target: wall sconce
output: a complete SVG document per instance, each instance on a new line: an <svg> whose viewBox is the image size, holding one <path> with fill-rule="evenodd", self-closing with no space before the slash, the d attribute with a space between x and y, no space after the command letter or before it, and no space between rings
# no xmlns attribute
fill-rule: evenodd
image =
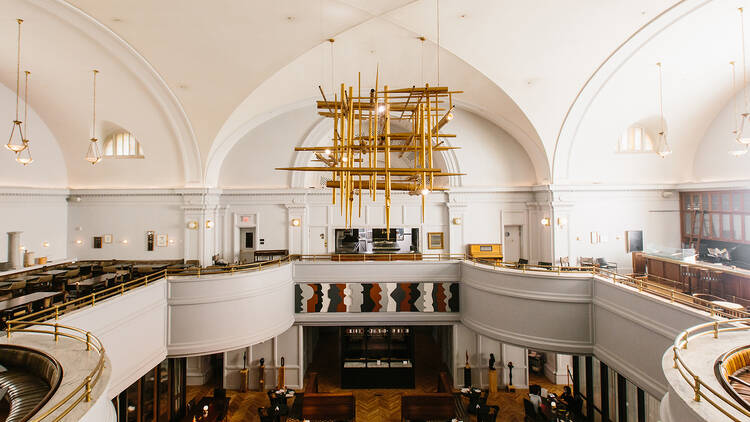
<svg viewBox="0 0 750 422"><path fill-rule="evenodd" d="M20 247L19 245L19 250L24 251L26 250L26 247L22 245Z"/></svg>
<svg viewBox="0 0 750 422"><path fill-rule="evenodd" d="M191 230L196 230L198 227L198 222L196 221L189 221L187 224L187 228Z"/></svg>
<svg viewBox="0 0 750 422"><path fill-rule="evenodd" d="M49 242L45 241L43 242L42 243L42 247L46 248L50 246Z"/></svg>
<svg viewBox="0 0 750 422"><path fill-rule="evenodd" d="M565 217L558 217L557 219L557 223L558 227L562 228L566 226L568 222L567 218Z"/></svg>
<svg viewBox="0 0 750 422"><path fill-rule="evenodd" d="M206 221L205 225L206 229L210 229L214 227L214 222L211 220L206 220Z"/></svg>
<svg viewBox="0 0 750 422"><path fill-rule="evenodd" d="M74 242L78 245L82 245L83 243L83 241L79 239Z"/></svg>
<svg viewBox="0 0 750 422"><path fill-rule="evenodd" d="M461 225L462 223L462 219L459 217L455 217L454 219L453 217L452 223L455 225Z"/></svg>
<svg viewBox="0 0 750 422"><path fill-rule="evenodd" d="M121 243L126 245L128 244L128 240L127 239L123 239L122 241L121 239Z"/></svg>
<svg viewBox="0 0 750 422"><path fill-rule="evenodd" d="M301 222L302 221L298 218L293 218L291 221L291 225L295 227L300 226Z"/></svg>
<svg viewBox="0 0 750 422"><path fill-rule="evenodd" d="M551 222L549 217L545 217L541 219L540 223L544 226L550 226Z"/></svg>
<svg viewBox="0 0 750 422"><path fill-rule="evenodd" d="M175 242L175 240L173 239L169 239L169 244L174 244Z"/></svg>

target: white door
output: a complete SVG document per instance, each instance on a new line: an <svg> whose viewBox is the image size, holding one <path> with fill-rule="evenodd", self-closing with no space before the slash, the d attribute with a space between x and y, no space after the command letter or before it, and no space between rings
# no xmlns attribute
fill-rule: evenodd
<svg viewBox="0 0 750 422"><path fill-rule="evenodd" d="M327 235L327 227L310 227L309 240L309 253L315 255L320 255L328 253Z"/></svg>
<svg viewBox="0 0 750 422"><path fill-rule="evenodd" d="M240 229L240 255L239 257L240 263L250 263L254 262L255 244L255 227L251 228L244 228Z"/></svg>
<svg viewBox="0 0 750 422"><path fill-rule="evenodd" d="M505 231L504 236L503 253L505 262L518 262L521 252L521 225L508 225L504 227Z"/></svg>

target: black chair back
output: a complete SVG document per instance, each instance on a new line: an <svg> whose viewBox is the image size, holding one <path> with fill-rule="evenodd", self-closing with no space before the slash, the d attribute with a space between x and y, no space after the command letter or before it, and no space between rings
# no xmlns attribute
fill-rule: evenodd
<svg viewBox="0 0 750 422"><path fill-rule="evenodd" d="M495 422L499 411L499 406L494 405L492 406L482 406L478 409L477 414L477 422Z"/></svg>
<svg viewBox="0 0 750 422"><path fill-rule="evenodd" d="M521 258L518 260L518 264L521 265L527 265L529 263L528 259Z"/></svg>
<svg viewBox="0 0 750 422"><path fill-rule="evenodd" d="M537 415L536 410L532 402L528 399L524 398L524 408L525 420L528 421L533 421L537 420Z"/></svg>
<svg viewBox="0 0 750 422"><path fill-rule="evenodd" d="M280 422L280 415L276 412L270 409L259 407L258 410L258 414L261 422Z"/></svg>

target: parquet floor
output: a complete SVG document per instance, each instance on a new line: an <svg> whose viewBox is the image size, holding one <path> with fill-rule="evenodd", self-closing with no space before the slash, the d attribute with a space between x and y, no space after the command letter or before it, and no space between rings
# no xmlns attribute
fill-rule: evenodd
<svg viewBox="0 0 750 422"><path fill-rule="evenodd" d="M430 344L432 339L428 336L424 338L417 338L416 361L422 363L416 367L415 390L371 389L360 389L352 390L356 398L357 422L400 422L400 396L403 391L435 392L437 387L437 374L441 366L439 353L435 353L438 345ZM319 372L319 390L325 392L340 392L340 377L337 365L338 359L331 359L331 356L337 356L338 350L336 340L330 341L321 337L318 348L315 353L314 363L309 370ZM267 394L260 392L241 393L237 391L229 390L226 395L231 398L227 422L259 421L257 414L258 407L269 406ZM497 421L510 422L524 422L523 398L527 397L528 389L519 389L514 393L499 392L490 394L488 404L500 406L500 411ZM197 402L203 396L212 394L212 386L192 386L187 388L187 401L195 396ZM543 377L530 375L531 384L538 384L552 392L562 393L563 385L554 385ZM472 415L467 422L474 420Z"/></svg>

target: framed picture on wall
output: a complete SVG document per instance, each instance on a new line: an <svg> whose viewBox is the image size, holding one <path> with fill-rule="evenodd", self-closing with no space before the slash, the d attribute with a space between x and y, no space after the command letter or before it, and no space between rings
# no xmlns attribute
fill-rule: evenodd
<svg viewBox="0 0 750 422"><path fill-rule="evenodd" d="M427 234L427 241L428 249L434 250L437 249L444 249L444 234L441 232L431 232Z"/></svg>
<svg viewBox="0 0 750 422"><path fill-rule="evenodd" d="M113 240L113 235L111 234L107 234L103 235L103 242L107 244L111 244Z"/></svg>
<svg viewBox="0 0 750 422"><path fill-rule="evenodd" d="M93 237L93 248L102 248L102 237L100 236L97 236Z"/></svg>
<svg viewBox="0 0 750 422"><path fill-rule="evenodd" d="M168 245L168 235L166 234L158 234L156 238L156 246L159 247L167 247Z"/></svg>
<svg viewBox="0 0 750 422"><path fill-rule="evenodd" d="M643 230L630 230L625 232L626 246L626 252L643 252Z"/></svg>
<svg viewBox="0 0 750 422"><path fill-rule="evenodd" d="M147 231L146 233L147 251L152 251L154 250L155 232L153 231Z"/></svg>

